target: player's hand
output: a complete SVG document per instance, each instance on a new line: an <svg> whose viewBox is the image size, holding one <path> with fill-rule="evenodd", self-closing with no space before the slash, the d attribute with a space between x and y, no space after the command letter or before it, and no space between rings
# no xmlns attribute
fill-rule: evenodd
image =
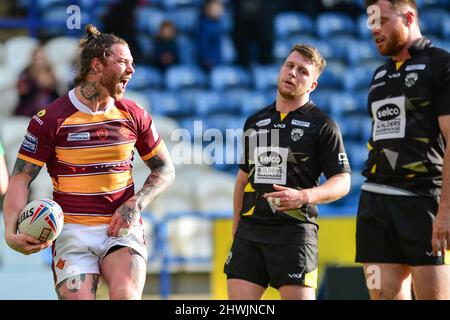
<svg viewBox="0 0 450 320"><path fill-rule="evenodd" d="M450 250L450 214L445 213L440 211L439 210L433 223L432 242L433 255L437 256L445 256L446 250Z"/></svg>
<svg viewBox="0 0 450 320"><path fill-rule="evenodd" d="M29 255L40 251L52 245L52 241L43 242L31 236L24 234L12 234L5 236L5 240L9 247L16 251L21 253L25 255Z"/></svg>
<svg viewBox="0 0 450 320"><path fill-rule="evenodd" d="M134 196L120 206L113 215L107 231L108 236L118 237L119 236L125 236L128 234L129 230L132 226L137 220L139 218L140 214L136 201Z"/></svg>
<svg viewBox="0 0 450 320"><path fill-rule="evenodd" d="M301 207L305 204L309 203L309 198L308 194L307 189L299 190L278 185L274 184L273 186L276 191L264 194L263 196L267 199L271 198L273 204L276 208L277 211L285 211L295 209L297 209Z"/></svg>

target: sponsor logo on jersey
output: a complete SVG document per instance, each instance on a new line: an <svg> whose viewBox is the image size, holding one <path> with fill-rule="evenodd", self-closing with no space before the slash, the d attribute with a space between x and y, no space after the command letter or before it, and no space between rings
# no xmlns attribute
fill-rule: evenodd
<svg viewBox="0 0 450 320"><path fill-rule="evenodd" d="M66 260L64 260L61 258L59 258L57 264L56 262L56 267L60 269L61 270L63 270L65 266Z"/></svg>
<svg viewBox="0 0 450 320"><path fill-rule="evenodd" d="M293 128L291 132L291 139L295 142L299 141L301 137L302 137L304 133L303 129L297 128Z"/></svg>
<svg viewBox="0 0 450 320"><path fill-rule="evenodd" d="M399 78L401 74L399 73L401 72L399 72L392 74L388 75L388 76L390 79L395 78Z"/></svg>
<svg viewBox="0 0 450 320"><path fill-rule="evenodd" d="M405 84L407 87L411 87L415 84L418 79L418 73L414 72L406 75L405 80Z"/></svg>
<svg viewBox="0 0 450 320"><path fill-rule="evenodd" d="M98 129L96 132L98 137L102 140L106 140L108 136L108 133L106 129L102 128L103 129Z"/></svg>
<svg viewBox="0 0 450 320"><path fill-rule="evenodd" d="M90 133L88 132L79 132L75 133L69 133L67 139L67 141L86 141L90 140Z"/></svg>
<svg viewBox="0 0 450 320"><path fill-rule="evenodd" d="M271 120L270 118L262 120L261 120L256 123L256 126L260 127L262 126L266 126L266 125L270 124Z"/></svg>
<svg viewBox="0 0 450 320"><path fill-rule="evenodd" d="M343 164L348 165L349 163L348 158L346 153L339 153L338 156L339 163L342 165Z"/></svg>
<svg viewBox="0 0 450 320"><path fill-rule="evenodd" d="M273 151L269 151L263 153L258 156L258 161L262 166L266 166L279 165L282 161L281 155Z"/></svg>
<svg viewBox="0 0 450 320"><path fill-rule="evenodd" d="M387 72L387 70L385 69L380 71L375 75L374 80L375 80L379 79L384 76Z"/></svg>
<svg viewBox="0 0 450 320"><path fill-rule="evenodd" d="M274 124L274 128L285 128L286 126L286 124Z"/></svg>
<svg viewBox="0 0 450 320"><path fill-rule="evenodd" d="M44 122L43 122L38 115L33 115L32 119L36 121L38 124L42 126Z"/></svg>
<svg viewBox="0 0 450 320"><path fill-rule="evenodd" d="M405 68L405 71L422 70L423 70L427 67L426 66L425 64L413 64L415 65L410 65Z"/></svg>
<svg viewBox="0 0 450 320"><path fill-rule="evenodd" d="M28 132L27 132L25 136L25 138L21 146L21 148L25 150L26 151L34 153L36 152L38 144L38 138L37 138Z"/></svg>
<svg viewBox="0 0 450 320"><path fill-rule="evenodd" d="M125 127L121 127L118 132L123 136L126 138L128 138L130 134L131 131L127 128Z"/></svg>
<svg viewBox="0 0 450 320"><path fill-rule="evenodd" d="M43 110L40 110L37 114L38 117L42 117L46 114L46 110L45 109L41 109Z"/></svg>
<svg viewBox="0 0 450 320"><path fill-rule="evenodd" d="M391 120L399 116L401 111L399 107L394 104L388 104L384 106L380 108L379 108L376 114L378 120L385 121Z"/></svg>
<svg viewBox="0 0 450 320"><path fill-rule="evenodd" d="M384 81L382 82L380 82L372 85L369 90L370 91L378 87L383 86L387 83Z"/></svg>
<svg viewBox="0 0 450 320"><path fill-rule="evenodd" d="M289 274L287 275L291 278L301 279L302 275L302 273L294 274L287 273Z"/></svg>
<svg viewBox="0 0 450 320"><path fill-rule="evenodd" d="M307 122L299 120L293 119L291 122L292 125L294 125L308 128L309 126L310 128L310 122Z"/></svg>

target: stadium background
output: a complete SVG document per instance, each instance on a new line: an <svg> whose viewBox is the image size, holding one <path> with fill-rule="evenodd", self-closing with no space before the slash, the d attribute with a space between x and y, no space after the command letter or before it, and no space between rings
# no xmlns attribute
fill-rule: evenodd
<svg viewBox="0 0 450 320"><path fill-rule="evenodd" d="M372 127L366 113L366 97L373 69L383 61L372 42L362 1L343 1L357 9L352 12L328 9L313 16L304 11L290 8L273 13L273 64L261 65L255 61L248 67L238 66L236 49L232 40L233 20L231 0L226 1L221 38L223 63L206 72L197 64L196 31L202 0L145 0L141 2L135 20L121 23L135 23L138 42L146 54L152 55L153 37L164 19L174 21L178 31L177 43L180 63L162 71L150 64L138 63L134 77L127 87L126 97L133 99L150 111L160 133L168 145L176 162L177 176L175 183L162 197L146 209L145 219L149 246L148 277L145 293L146 298L226 299L225 279L222 269L231 241L231 225L232 195L237 164L185 164L190 156L177 154L170 134L178 128L188 129L193 141L182 141L186 150L192 150L191 159L210 143L194 140L194 121L202 121L203 130L214 128L225 134L225 130L242 128L246 116L272 102L275 96L277 76L280 64L287 55L293 43L308 43L317 47L327 60L327 66L312 97L319 107L334 117L340 126L353 172L350 194L336 203L320 206L319 267L320 285L317 298L366 298L360 265L353 264L354 247L355 215L362 178L360 174L366 155L366 142ZM28 63L39 38L45 39L45 47L62 92L69 87L74 74L73 64L77 51L77 41L86 23L93 23L102 30L102 17L116 0L17 0L0 3L0 138L5 148L10 172L29 119L11 116L18 99L16 84L18 75ZM2 240L0 244L0 299L55 299L52 287L49 251L25 257L10 250ZM438 46L450 51L450 0L419 0L421 31ZM32 185L31 198L52 197L50 180L44 170ZM81 29L69 30L66 23L71 12L66 12L69 5L78 5L81 15ZM135 159L135 184L140 188L148 172L141 160ZM233 154L239 160L240 142L238 137L234 143L224 144L223 154ZM276 290L269 290L265 298L277 298ZM100 294L105 298L105 291L102 287Z"/></svg>

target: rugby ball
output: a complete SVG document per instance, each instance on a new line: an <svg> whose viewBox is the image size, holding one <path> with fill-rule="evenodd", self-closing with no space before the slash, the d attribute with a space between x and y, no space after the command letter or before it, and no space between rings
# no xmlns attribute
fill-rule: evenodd
<svg viewBox="0 0 450 320"><path fill-rule="evenodd" d="M38 239L43 242L48 241L52 241L56 239L62 230L64 221L62 209L59 204L52 200L48 199L40 199L38 200L34 200L27 204L22 210L18 218L18 231L23 234L27 234Z"/></svg>

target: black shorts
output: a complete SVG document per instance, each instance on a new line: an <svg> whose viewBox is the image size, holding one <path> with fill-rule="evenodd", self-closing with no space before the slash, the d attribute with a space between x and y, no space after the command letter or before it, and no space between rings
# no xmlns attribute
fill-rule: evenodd
<svg viewBox="0 0 450 320"><path fill-rule="evenodd" d="M228 279L240 279L255 283L265 288L269 285L277 289L282 286L287 285L301 285L316 288L317 284L318 250L317 245L307 244L294 244L290 245L270 244L264 244L237 237L235 237L224 268L226 274Z"/></svg>
<svg viewBox="0 0 450 320"><path fill-rule="evenodd" d="M414 266L423 265L440 265L445 263L443 257L433 256L431 243L432 235L432 224L438 208L438 199L429 197L393 196L369 192L362 190L360 198L357 217L356 238L356 262L367 263L394 263Z"/></svg>

